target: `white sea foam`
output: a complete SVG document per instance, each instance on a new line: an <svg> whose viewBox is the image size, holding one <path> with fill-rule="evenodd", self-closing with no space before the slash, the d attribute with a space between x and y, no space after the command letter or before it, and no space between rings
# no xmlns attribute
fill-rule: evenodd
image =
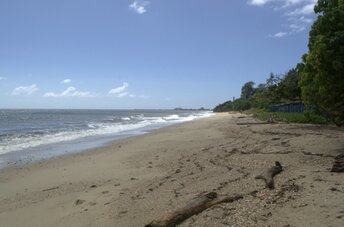
<svg viewBox="0 0 344 227"><path fill-rule="evenodd" d="M163 119L168 120L179 120L180 118L180 116L175 114L173 115L169 115L165 117L163 117Z"/></svg>
<svg viewBox="0 0 344 227"><path fill-rule="evenodd" d="M30 135L25 137L21 136L13 137L6 141L0 141L0 154L4 154L9 152L21 150L36 147L43 145L57 143L70 141L93 136L114 135L124 133L135 134L141 129L150 126L156 126L161 127L165 125L183 122L190 121L201 118L210 117L208 116L214 115L210 112L204 112L200 113L194 113L184 117L175 114L161 117L146 117L142 114L137 116L125 117L122 118L123 122L111 123L88 123L88 129L84 129L65 131L60 132L51 134L39 135ZM137 122L130 123L131 119L136 119Z"/></svg>

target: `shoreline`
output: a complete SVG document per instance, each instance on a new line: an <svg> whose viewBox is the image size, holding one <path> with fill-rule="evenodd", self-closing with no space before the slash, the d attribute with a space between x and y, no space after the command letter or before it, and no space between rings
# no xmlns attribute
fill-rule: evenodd
<svg viewBox="0 0 344 227"><path fill-rule="evenodd" d="M343 152L344 142L344 130L328 126L302 125L293 124L239 125L237 123L257 121L246 115L223 113L207 118L173 125L158 129L146 134L114 141L107 146L26 165L21 167L11 167L0 170L0 225L13 226L142 226L170 211L184 206L186 203L204 192L215 191L220 194L232 195L238 193L258 192L233 203L215 206L183 222L180 226L226 226L230 225L247 226L282 226L288 224L292 226L327 225L340 226L344 220L344 205L340 202L344 192L344 183L341 173L331 173L327 170L332 164L334 156ZM256 175L275 162L280 161L285 169L275 180L276 188L272 190L265 189L262 181L254 179Z"/></svg>
<svg viewBox="0 0 344 227"><path fill-rule="evenodd" d="M30 167L36 165L36 164L40 164L48 162L54 162L60 159L68 159L69 156L80 156L87 155L89 152L92 157L92 153L97 152L101 152L104 150L111 149L111 147L115 146L116 143L123 142L126 140L134 139L137 137L139 137L151 134L158 130L167 129L170 127L176 126L180 124L186 124L194 121L198 121L207 118L203 118L201 119L197 119L192 121L177 123L152 129L145 130L145 131L139 134L140 133L133 134L129 134L125 136L116 138L111 138L107 139L107 142L101 143L102 145L84 149L80 149L70 152L50 157L46 159L39 159L35 161L32 161L24 162L20 164L18 163L11 165L6 166L2 168L0 166L0 174L2 171L6 171L9 169L22 169L26 167ZM23 152L21 151L14 151L17 152Z"/></svg>
<svg viewBox="0 0 344 227"><path fill-rule="evenodd" d="M172 121L168 122L168 121L148 125L133 129L130 129L116 133L112 133L100 135L81 137L76 139L44 144L27 148L20 150L11 151L0 155L0 170L16 166L18 167L41 161L46 161L58 157L71 154L75 154L109 146L115 141L150 133L155 130L191 121L203 119L211 116L214 114L209 112L204 112L205 116L199 116L192 120L185 120L187 119Z"/></svg>

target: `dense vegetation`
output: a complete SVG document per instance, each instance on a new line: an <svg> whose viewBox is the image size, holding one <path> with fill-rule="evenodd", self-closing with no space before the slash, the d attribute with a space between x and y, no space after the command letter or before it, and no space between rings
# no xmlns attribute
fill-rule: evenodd
<svg viewBox="0 0 344 227"><path fill-rule="evenodd" d="M275 121L280 121L290 123L309 123L320 124L324 124L328 123L328 121L324 116L308 111L304 113L298 113L292 112L288 113L282 112L267 112L261 109L251 109L243 112L246 112L244 113L251 114L256 118L263 121L267 121L271 119Z"/></svg>
<svg viewBox="0 0 344 227"><path fill-rule="evenodd" d="M309 35L309 52L302 57L303 62L298 65L301 76L300 86L302 90L302 97L305 103L312 105L316 105L320 110L326 114L339 126L344 124L344 0L319 0L315 8L315 12L321 14L313 25Z"/></svg>
<svg viewBox="0 0 344 227"><path fill-rule="evenodd" d="M250 81L246 83L242 86L241 93L241 97L233 101L228 101L215 107L214 111L218 112L229 111L240 111L247 110L252 108L267 109L270 105L280 103L294 101L301 101L301 90L298 84L300 80L300 76L296 69L290 69L286 74L279 76L271 73L269 77L266 81L266 83L260 84L259 83L256 87L254 82Z"/></svg>
<svg viewBox="0 0 344 227"><path fill-rule="evenodd" d="M292 69L283 75L276 75L271 73L265 83L256 85L252 80L242 86L240 98L232 101L228 101L215 107L214 111L218 112L229 111L242 111L255 108L256 109L268 110L270 106L274 104L302 101L307 105L307 112L301 116L306 118L301 122L316 120L316 122L323 121L323 117L313 117L316 116L323 116L333 121L336 125L340 126L344 125L344 0L318 0L314 10L318 14L318 18L314 23L309 34L308 52L302 58L302 62Z"/></svg>

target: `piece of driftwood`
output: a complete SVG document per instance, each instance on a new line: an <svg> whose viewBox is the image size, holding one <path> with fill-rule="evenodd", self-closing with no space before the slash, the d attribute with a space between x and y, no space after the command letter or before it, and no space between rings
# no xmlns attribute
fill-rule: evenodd
<svg viewBox="0 0 344 227"><path fill-rule="evenodd" d="M169 213L165 215L160 219L152 221L150 224L145 225L145 227L173 227L182 222L186 219L203 211L215 205L223 203L230 203L243 198L243 195L236 195L228 197L218 197L217 192L211 192L209 193L197 198L184 207L173 212Z"/></svg>
<svg viewBox="0 0 344 227"><path fill-rule="evenodd" d="M242 123L237 123L237 125L260 125L267 124L271 124L274 122L240 122Z"/></svg>
<svg viewBox="0 0 344 227"><path fill-rule="evenodd" d="M266 187L270 189L274 189L274 176L282 172L283 170L283 168L280 162L276 161L274 166L270 168L265 172L260 175L256 176L255 179L263 179L265 181L266 185Z"/></svg>
<svg viewBox="0 0 344 227"><path fill-rule="evenodd" d="M273 124L276 122L272 119L274 118L270 118L266 121L262 122L241 122L236 124L239 125L254 125L269 124Z"/></svg>
<svg viewBox="0 0 344 227"><path fill-rule="evenodd" d="M48 191L52 190L59 189L59 187L54 187L50 188L42 190L43 191Z"/></svg>
<svg viewBox="0 0 344 227"><path fill-rule="evenodd" d="M335 157L335 161L331 170L331 172L344 172L344 154L340 154L342 155L339 155Z"/></svg>

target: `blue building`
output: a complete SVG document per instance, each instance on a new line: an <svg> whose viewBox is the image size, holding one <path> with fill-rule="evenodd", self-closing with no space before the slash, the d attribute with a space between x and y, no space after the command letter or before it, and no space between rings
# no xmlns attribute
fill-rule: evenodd
<svg viewBox="0 0 344 227"><path fill-rule="evenodd" d="M270 106L270 111L273 112L298 112L300 113L304 112L304 104L301 102L293 102L291 103L287 103L274 105Z"/></svg>

